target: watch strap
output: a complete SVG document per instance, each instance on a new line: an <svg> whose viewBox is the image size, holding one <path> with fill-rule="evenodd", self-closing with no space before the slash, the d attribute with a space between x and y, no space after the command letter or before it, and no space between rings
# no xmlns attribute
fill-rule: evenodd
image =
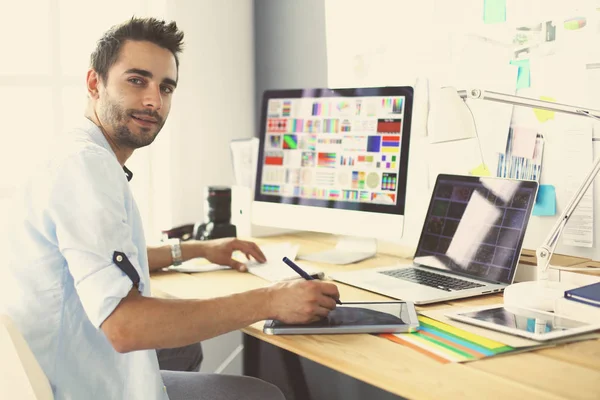
<svg viewBox="0 0 600 400"><path fill-rule="evenodd" d="M177 266L181 265L183 261L182 257L181 244L179 239L171 239L170 238L169 243L171 250L172 260L172 264L173 266Z"/></svg>

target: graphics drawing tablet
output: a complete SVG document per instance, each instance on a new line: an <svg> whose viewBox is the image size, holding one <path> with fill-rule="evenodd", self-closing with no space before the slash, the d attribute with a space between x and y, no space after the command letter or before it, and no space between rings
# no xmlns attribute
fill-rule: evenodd
<svg viewBox="0 0 600 400"><path fill-rule="evenodd" d="M416 331L419 327L416 311L412 302L391 301L393 302L345 302L330 313L327 318L308 324L286 324L277 320L267 320L262 331L268 334L320 334L353 333L403 333Z"/></svg>

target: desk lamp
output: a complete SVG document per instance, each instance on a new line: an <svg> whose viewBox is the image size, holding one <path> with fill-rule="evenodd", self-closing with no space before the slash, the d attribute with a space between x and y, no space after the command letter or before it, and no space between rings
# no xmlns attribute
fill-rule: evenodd
<svg viewBox="0 0 600 400"><path fill-rule="evenodd" d="M543 243L536 251L537 263L537 274L536 281L524 282L513 284L507 287L504 292L504 303L510 305L548 311L553 311L555 299L563 297L564 291L569 289L573 286L562 282L549 281L548 272L549 264L559 238L569 219L600 170L600 157L596 158L592 168L587 174L583 182L570 200ZM503 103L547 110L588 117L600 120L600 110L590 110L579 107L533 99L477 89L457 90L458 95L463 99L477 99L494 101Z"/></svg>

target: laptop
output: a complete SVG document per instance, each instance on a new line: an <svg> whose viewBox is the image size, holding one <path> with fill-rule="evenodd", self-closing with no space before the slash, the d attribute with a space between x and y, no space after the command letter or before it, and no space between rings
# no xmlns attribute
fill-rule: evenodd
<svg viewBox="0 0 600 400"><path fill-rule="evenodd" d="M511 284L514 278L527 226L536 198L538 187L537 181L526 181L501 178L439 174L436 180L413 262L408 264L335 273L330 276L334 280L394 298L421 304L425 304L504 291L505 287Z"/></svg>

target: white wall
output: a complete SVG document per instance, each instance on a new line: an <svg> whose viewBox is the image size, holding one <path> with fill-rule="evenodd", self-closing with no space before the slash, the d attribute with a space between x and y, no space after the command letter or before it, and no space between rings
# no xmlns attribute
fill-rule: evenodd
<svg viewBox="0 0 600 400"><path fill-rule="evenodd" d="M173 0L168 3L168 18L175 20L185 34L185 48L181 57L179 84L168 124L168 137L161 137L157 144L170 147L170 164L156 167L168 170L155 173L167 180L171 180L168 187L158 187L162 182L157 182L156 192L170 190L170 203L164 205L169 208L172 225L195 222L203 218L203 190L208 185L231 185L233 181L229 144L232 139L246 138L254 135L254 57L253 34L253 1L227 0L211 1Z"/></svg>
<svg viewBox="0 0 600 400"><path fill-rule="evenodd" d="M325 26L324 0L254 0L255 20L256 72L255 76L256 86L256 97L257 115L259 115L263 92L270 89L286 89L320 87L327 87L327 56Z"/></svg>

